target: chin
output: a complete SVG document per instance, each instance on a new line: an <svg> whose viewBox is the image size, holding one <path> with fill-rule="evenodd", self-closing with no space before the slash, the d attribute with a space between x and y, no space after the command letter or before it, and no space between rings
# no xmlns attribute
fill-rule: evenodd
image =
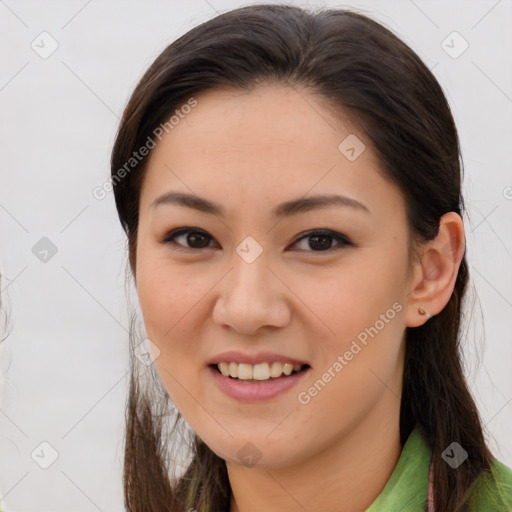
<svg viewBox="0 0 512 512"><path fill-rule="evenodd" d="M229 445L225 444L221 446L208 445L217 455L231 465L244 466L248 468L269 469L277 469L289 466L296 463L300 455L297 451L297 444L284 445L278 441L271 442L263 436L260 437L254 436L243 438L241 435L237 440L231 439Z"/></svg>

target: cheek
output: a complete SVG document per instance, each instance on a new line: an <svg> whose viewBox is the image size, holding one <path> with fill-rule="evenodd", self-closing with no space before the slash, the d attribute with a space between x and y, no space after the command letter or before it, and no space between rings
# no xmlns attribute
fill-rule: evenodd
<svg viewBox="0 0 512 512"><path fill-rule="evenodd" d="M367 251L345 268L333 269L321 276L317 274L307 278L301 277L294 280L294 289L299 297L304 297L304 303L315 315L318 320L319 348L323 346L330 352L348 349L352 341L361 333L360 339L364 341L365 336L369 336L368 331L375 332L374 327L378 329L381 339L399 340L403 322L400 312L405 309L404 303L405 282L403 272L405 258L399 254L385 260Z"/></svg>
<svg viewBox="0 0 512 512"><path fill-rule="evenodd" d="M355 418L372 404L382 393L388 384L398 395L400 391L397 386L401 357L400 353L404 331L405 299L405 283L403 272L406 262L405 256L398 254L386 260L369 255L362 254L357 263L346 272L342 270L330 274L337 276L335 280L326 279L318 288L310 284L307 303L311 310L318 311L322 321L329 329L322 329L323 336L316 336L318 364L307 383L300 389L303 393L301 403L307 404L326 420L344 410L347 418ZM340 404L335 408L331 407L333 403Z"/></svg>
<svg viewBox="0 0 512 512"><path fill-rule="evenodd" d="M200 331L206 321L205 298L211 286L208 279L199 279L188 271L175 265L171 265L156 254L140 250L137 268L137 292L147 336L158 348L160 352L155 361L155 366L164 386L172 399L180 410L187 410L191 405L190 394L183 390L196 394L200 383L198 371L202 365L200 341L202 337Z"/></svg>
<svg viewBox="0 0 512 512"><path fill-rule="evenodd" d="M154 337L156 342L162 343L178 329L182 321L192 310L200 294L206 292L207 288L204 284L200 286L192 277L178 268L173 268L159 256L148 251L140 250L137 267L137 293L147 332L149 338Z"/></svg>

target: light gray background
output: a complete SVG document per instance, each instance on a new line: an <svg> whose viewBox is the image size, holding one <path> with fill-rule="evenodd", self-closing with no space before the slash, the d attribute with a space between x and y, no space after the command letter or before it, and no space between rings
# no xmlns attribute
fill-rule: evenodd
<svg viewBox="0 0 512 512"><path fill-rule="evenodd" d="M93 198L92 190L109 177L109 155L122 109L142 73L167 44L197 24L225 10L249 3L241 1L29 1L0 0L1 187L0 194L2 300L10 312L10 336L0 347L0 499L8 511L123 511L121 478L124 404L127 388L127 319L124 288L125 244L111 193L102 201ZM449 97L460 133L466 172L464 184L468 209L465 221L473 287L479 297L467 327L467 373L489 435L490 446L499 459L512 467L512 380L511 371L512 286L512 232L510 225L512 210L511 142L512 138L511 1L400 1L309 2L318 5L361 8L389 26L416 50L434 72ZM46 263L34 256L33 246L43 237L48 237L58 250ZM34 40L40 51L49 51L51 40L39 34L46 30L59 46L46 60L30 47ZM59 456L46 471L35 462L50 461L51 448L41 442L48 442ZM452 32L457 31L470 47L456 59L465 42Z"/></svg>

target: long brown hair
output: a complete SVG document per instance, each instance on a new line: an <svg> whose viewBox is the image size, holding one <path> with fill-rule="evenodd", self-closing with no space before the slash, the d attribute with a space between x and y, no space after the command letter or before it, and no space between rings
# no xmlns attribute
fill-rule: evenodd
<svg viewBox="0 0 512 512"><path fill-rule="evenodd" d="M363 14L339 9L311 11L292 6L261 4L234 9L197 26L168 46L143 75L124 112L112 153L111 170L117 211L128 240L130 270L134 276L140 190L147 158L120 175L119 170L129 161L134 151L145 145L158 126L165 122L173 112L202 91L227 86L248 90L265 83L274 82L310 89L335 108L349 112L372 143L388 178L398 185L404 194L411 234L427 241L436 236L441 215L451 211L462 214L464 206L461 191L462 165L457 131L446 99L437 80L417 55L387 28ZM460 339L461 308L469 276L467 263L464 257L450 301L440 313L419 328L407 328L405 361L400 417L400 435L403 444L414 427L419 427L432 451L436 512L468 511L467 492L480 474L489 470L492 456L485 443L481 421L461 368ZM195 433L180 439L191 449L183 472L176 473L176 454L168 451L187 430L153 369L151 379L143 380L134 354L135 338L132 328L131 349L131 382L127 407L124 470L124 491L127 510L134 512L162 511L185 512L189 507L204 512L225 512L229 509L230 489L225 462L213 453ZM455 440L468 451L468 459L456 469L449 467L440 455Z"/></svg>

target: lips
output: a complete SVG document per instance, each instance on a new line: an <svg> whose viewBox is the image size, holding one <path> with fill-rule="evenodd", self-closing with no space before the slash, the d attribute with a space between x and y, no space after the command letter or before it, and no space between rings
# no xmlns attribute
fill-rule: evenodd
<svg viewBox="0 0 512 512"><path fill-rule="evenodd" d="M226 351L211 358L207 363L207 365L216 365L227 362L228 363L233 362L239 364L244 364L256 365L264 363L268 363L269 365L274 362L278 362L282 364L291 364L293 367L297 365L310 365L307 361L274 352L262 352L254 354L243 353L239 351Z"/></svg>
<svg viewBox="0 0 512 512"><path fill-rule="evenodd" d="M309 365L304 365L300 371L295 372L288 376L282 375L276 378L270 378L266 380L243 380L229 376L225 376L218 370L217 365L208 365L208 371L217 387L225 394L231 398L240 402L251 403L264 401L274 399L296 386L302 381L309 372Z"/></svg>
<svg viewBox="0 0 512 512"><path fill-rule="evenodd" d="M308 374L311 367L307 361L280 353L267 351L253 354L236 351L225 351L213 357L207 362L208 370L214 381L221 390L230 397L243 402L253 402L272 399L292 388Z"/></svg>

